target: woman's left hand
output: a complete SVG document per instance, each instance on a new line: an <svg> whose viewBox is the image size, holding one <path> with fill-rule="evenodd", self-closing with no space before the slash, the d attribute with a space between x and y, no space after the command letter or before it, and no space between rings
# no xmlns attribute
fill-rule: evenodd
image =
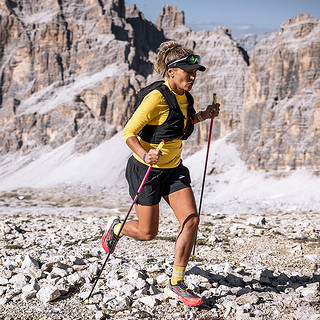
<svg viewBox="0 0 320 320"><path fill-rule="evenodd" d="M202 115L203 119L215 118L219 115L220 109L220 105L219 103L215 103L217 104L208 105L205 111L203 111L201 115Z"/></svg>

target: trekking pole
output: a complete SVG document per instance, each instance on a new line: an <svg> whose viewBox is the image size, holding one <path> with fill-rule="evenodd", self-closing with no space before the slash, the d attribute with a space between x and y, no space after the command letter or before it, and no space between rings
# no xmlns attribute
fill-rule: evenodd
<svg viewBox="0 0 320 320"><path fill-rule="evenodd" d="M213 118L211 118L210 125L208 140L207 150L205 162L203 177L201 192L200 198L199 209L199 217L201 213L202 201L204 189L206 175L207 165L209 153L210 146L211 142L211 138L213 125ZM198 228L196 234L196 235L194 243L192 258L193 257L195 256L195 251L197 238ZM214 92L213 96L213 100L212 105L216 104L216 95Z"/></svg>
<svg viewBox="0 0 320 320"><path fill-rule="evenodd" d="M85 303L88 304L90 298L103 271L108 260L116 245L122 230L126 221L127 220L132 209L137 200L140 193L143 187L152 168L152 165L150 165L143 179L134 199L131 205L129 210L126 215L124 220L121 225L119 232L118 232L116 241L114 241L113 245L106 258L101 269L100 270L91 290L88 296L85 300ZM161 151L161 149L165 143L163 139L160 144L158 146L156 150Z"/></svg>

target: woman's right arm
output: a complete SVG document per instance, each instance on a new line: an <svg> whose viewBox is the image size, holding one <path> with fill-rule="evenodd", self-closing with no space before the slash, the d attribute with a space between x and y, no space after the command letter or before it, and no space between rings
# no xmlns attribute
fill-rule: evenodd
<svg viewBox="0 0 320 320"><path fill-rule="evenodd" d="M160 104L162 97L161 93L155 90L155 92L150 93L143 101L139 108L136 111L126 125L123 131L123 138L130 149L143 160L144 155L146 164L156 164L160 158L161 152L154 149L146 150L142 147L136 135L141 131L142 128L156 117L159 116L156 106Z"/></svg>

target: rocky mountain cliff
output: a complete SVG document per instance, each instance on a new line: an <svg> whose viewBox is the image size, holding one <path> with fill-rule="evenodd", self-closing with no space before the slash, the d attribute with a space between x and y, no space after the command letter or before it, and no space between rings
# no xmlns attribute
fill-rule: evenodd
<svg viewBox="0 0 320 320"><path fill-rule="evenodd" d="M200 75L192 91L198 108L203 108L210 102L212 93L216 92L222 107L221 115L214 125L214 137L219 138L233 131L230 139L239 143L243 157L251 168L282 170L306 165L316 171L320 168L319 144L319 21L303 15L285 22L278 33L273 34L258 44L249 57L242 47L232 38L228 29L218 28L209 31L193 32L184 25L184 13L173 6L165 6L155 25L148 21L135 5L126 7L124 0L86 0L82 2L57 0L10 0L0 3L0 125L0 149L2 154L17 152L26 153L37 147L55 148L72 139L76 139L75 152L86 152L123 128L135 99L135 93L144 85L158 78L153 72L152 66L159 44L167 39L177 39L201 55L203 64L207 66L207 71ZM208 124L202 124L188 144L189 148L205 141L207 136ZM293 144L293 137L298 138L299 145Z"/></svg>
<svg viewBox="0 0 320 320"><path fill-rule="evenodd" d="M291 170L300 167L306 167L320 174L320 23L306 14L302 14L297 17L288 20L283 23L279 31L259 43L255 49L251 52L246 99L242 113L241 122L241 149L244 160L252 169L279 170Z"/></svg>
<svg viewBox="0 0 320 320"><path fill-rule="evenodd" d="M250 54L254 47L262 40L270 36L270 33L268 32L260 34L248 34L240 36L241 37L236 38L236 40L245 51L249 54Z"/></svg>
<svg viewBox="0 0 320 320"><path fill-rule="evenodd" d="M162 32L143 18L135 8L127 10L123 1L86 1L82 3L75 1L34 1L7 1L1 4L1 44L0 57L1 61L0 110L1 132L1 153L20 151L25 152L37 146L48 145L54 148L75 137L77 141L77 151L87 151L122 128L134 99L134 94L145 81L145 77L152 72L152 64L149 60L149 51L155 51L157 46L165 39Z"/></svg>

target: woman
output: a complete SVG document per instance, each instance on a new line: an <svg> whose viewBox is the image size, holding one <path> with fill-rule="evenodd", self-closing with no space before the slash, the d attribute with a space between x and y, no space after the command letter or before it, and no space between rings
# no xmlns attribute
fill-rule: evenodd
<svg viewBox="0 0 320 320"><path fill-rule="evenodd" d="M159 203L162 196L171 207L180 225L175 247L175 256L171 281L165 289L165 294L193 306L202 304L203 299L190 291L184 283L185 270L191 254L199 222L199 218L192 189L189 171L182 163L181 157L183 136L178 132L175 121L179 118L179 111L181 115L182 128L190 125L187 119L191 117L191 126L204 120L218 116L219 112L219 104L209 105L206 109L195 114L193 106L190 107L190 92L197 75L197 71L205 71L205 67L200 64L200 57L196 55L190 50L173 41L169 41L161 44L159 48L155 65L155 71L168 78L164 84L174 95L180 109L175 113L176 119L174 119L173 113L162 93L158 90L151 91L144 99L123 130L123 137L126 143L133 152L133 156L129 158L126 170L126 177L128 181L130 196L134 198L149 165L153 167L135 205L137 219L126 222L119 237L125 235L141 240L151 240L155 238L158 232L159 220ZM122 224L118 217L111 217L108 222L107 228L102 240L103 247L108 254L117 238ZM163 138L166 142L161 151L156 150L159 142L153 138ZM136 137L142 132L141 138ZM151 132L145 128L152 128Z"/></svg>

